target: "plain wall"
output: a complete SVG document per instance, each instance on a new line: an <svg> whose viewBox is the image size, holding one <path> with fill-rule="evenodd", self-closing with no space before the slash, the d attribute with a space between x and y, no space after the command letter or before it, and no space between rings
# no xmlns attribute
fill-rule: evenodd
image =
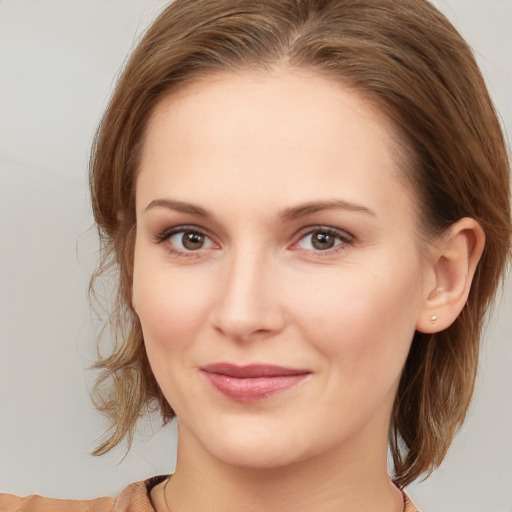
<svg viewBox="0 0 512 512"><path fill-rule="evenodd" d="M158 422L145 421L129 455L123 461L123 448L98 459L89 455L105 426L88 399L93 373L85 370L93 361L95 329L87 303L87 282L97 256L97 243L91 220L87 188L87 158L93 134L125 56L148 23L166 2L160 0L0 0L0 455L0 490L22 495L34 493L61 498L90 498L102 495L114 495L129 482L172 471L175 457L174 427L159 430ZM489 328L483 345L481 363L474 402L466 422L441 468L425 482L408 488L413 499L424 512L512 512L512 283L509 277L505 297L496 311L496 322ZM512 0L446 0L436 2L473 46L509 135L512 131Z"/></svg>

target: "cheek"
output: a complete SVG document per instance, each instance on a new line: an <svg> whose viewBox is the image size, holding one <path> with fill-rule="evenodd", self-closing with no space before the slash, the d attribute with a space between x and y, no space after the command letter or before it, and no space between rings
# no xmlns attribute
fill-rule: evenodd
<svg viewBox="0 0 512 512"><path fill-rule="evenodd" d="M179 350L181 346L186 345L190 335L199 329L207 313L208 305L208 293L204 281L200 283L198 278L194 276L194 272L176 272L169 266L162 266L161 262L151 260L151 254L148 258L143 250L136 251L135 256L133 287L133 301L142 326L145 342L149 352L167 350Z"/></svg>
<svg viewBox="0 0 512 512"><path fill-rule="evenodd" d="M301 290L294 294L295 317L300 325L300 330L307 333L308 338L326 358L347 368L353 367L354 373L364 363L368 369L372 368L376 371L391 365L394 372L399 371L406 357L414 334L417 317L421 302L421 269L414 259L406 265L398 265L391 261L387 266L384 258L380 258L377 266L367 264L362 268L344 268L316 282L313 287L310 282L304 282Z"/></svg>

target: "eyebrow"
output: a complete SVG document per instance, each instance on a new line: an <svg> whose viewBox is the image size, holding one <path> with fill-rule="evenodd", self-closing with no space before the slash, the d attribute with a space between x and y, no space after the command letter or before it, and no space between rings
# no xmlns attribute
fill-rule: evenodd
<svg viewBox="0 0 512 512"><path fill-rule="evenodd" d="M146 207L144 211L146 211L156 207L162 207L180 212L194 215L205 218L209 218L213 217L213 214L207 210L199 206L195 205L191 203L185 202L169 199L157 199L150 202Z"/></svg>
<svg viewBox="0 0 512 512"><path fill-rule="evenodd" d="M290 221L325 210L336 209L341 209L353 212L360 212L375 216L376 216L375 212L369 208L355 203L340 199L332 199L334 200L322 201L314 201L283 210L279 215L282 222Z"/></svg>
<svg viewBox="0 0 512 512"><path fill-rule="evenodd" d="M326 210L335 209L341 209L353 212L360 212L375 216L375 212L369 208L355 203L340 199L334 199L326 201L315 201L309 202L293 207L287 208L279 213L279 218L282 222L286 222L298 219L302 217ZM144 211L157 207L162 207L180 212L198 216L204 218L214 218L213 213L199 206L186 202L169 199L155 199L148 204Z"/></svg>

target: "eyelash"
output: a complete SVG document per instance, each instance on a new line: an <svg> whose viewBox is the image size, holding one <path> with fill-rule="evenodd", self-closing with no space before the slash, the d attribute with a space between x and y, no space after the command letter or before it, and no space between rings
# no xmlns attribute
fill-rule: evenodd
<svg viewBox="0 0 512 512"><path fill-rule="evenodd" d="M170 240L171 237L177 234L182 233L189 233L199 235L211 240L211 238L202 230L194 226L188 226L180 226L173 228L164 230L155 237L155 243L163 243ZM176 249L169 243L167 245L167 249L170 254L180 257L196 257L200 256L200 250L194 251L190 250L186 251Z"/></svg>
<svg viewBox="0 0 512 512"><path fill-rule="evenodd" d="M321 257L335 254L348 248L346 247L353 245L355 240L353 236L345 231L325 226L313 226L308 228L307 228L301 232L296 242L293 243L292 247L297 247L302 240L317 233L320 233L334 237L339 243L332 247L325 250L317 250L299 249L314 257Z"/></svg>
<svg viewBox="0 0 512 512"><path fill-rule="evenodd" d="M292 244L292 248L296 248L302 240L317 233L333 236L339 242L331 248L324 250L319 250L297 249L315 257L321 257L325 255L331 255L345 249L349 246L354 244L354 237L350 234L342 230L324 226L312 226L302 231L299 235L296 241ZM211 238L201 229L194 226L178 226L178 227L167 229L155 236L155 243L163 243L170 240L172 236L182 233L189 233L202 236L211 241ZM201 256L201 249L196 251L192 250L185 251L176 249L169 243L166 247L170 254L180 257L197 257Z"/></svg>

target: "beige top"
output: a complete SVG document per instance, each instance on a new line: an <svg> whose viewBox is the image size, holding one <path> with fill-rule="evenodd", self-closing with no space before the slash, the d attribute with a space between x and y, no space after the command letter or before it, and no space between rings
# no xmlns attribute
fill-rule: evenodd
<svg viewBox="0 0 512 512"><path fill-rule="evenodd" d="M117 498L105 497L88 500L67 500L46 498L36 495L32 495L25 497L20 497L8 494L0 494L0 512L156 512L148 496L152 488L167 478L167 476L157 476L141 482L132 483L120 492ZM418 512L417 508L413 505L409 498L404 494L404 512Z"/></svg>

